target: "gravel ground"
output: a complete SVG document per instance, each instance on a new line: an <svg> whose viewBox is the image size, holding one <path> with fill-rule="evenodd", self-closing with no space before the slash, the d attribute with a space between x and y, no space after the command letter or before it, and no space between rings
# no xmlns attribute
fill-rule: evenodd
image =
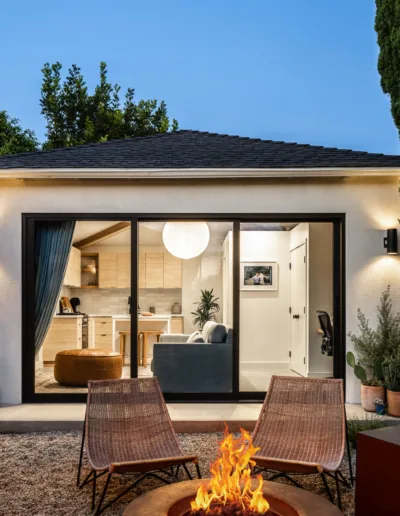
<svg viewBox="0 0 400 516"><path fill-rule="evenodd" d="M80 432L53 432L49 433L7 434L0 435L0 516L23 516L27 515L48 516L90 516L91 486L87 486L80 491L76 486L76 478L81 436ZM204 433L202 434L182 434L178 436L184 451L191 453L195 452L200 458L200 465L202 476L206 478L210 462L215 460L218 442L223 436L218 433ZM146 491L164 485L150 478L106 511L104 516L121 515L127 504L135 497ZM322 496L327 497L323 489L321 480L316 476L307 476L299 480L306 489ZM342 488L343 513L347 516L354 515L354 491ZM110 482L109 494L115 496L128 482L126 477L120 476ZM347 479L348 473L347 464L343 463L342 471ZM98 480L98 492L102 488L104 477ZM331 487L334 491L334 482L330 481ZM355 455L351 458L355 466ZM185 479L183 473L180 478Z"/></svg>

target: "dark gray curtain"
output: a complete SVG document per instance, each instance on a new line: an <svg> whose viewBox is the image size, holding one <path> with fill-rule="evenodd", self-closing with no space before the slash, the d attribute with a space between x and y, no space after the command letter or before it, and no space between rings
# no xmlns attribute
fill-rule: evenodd
<svg viewBox="0 0 400 516"><path fill-rule="evenodd" d="M55 222L36 222L35 241L36 285L35 353L37 353L40 349L50 325L55 311L65 274L69 256L75 224L75 221L59 221Z"/></svg>

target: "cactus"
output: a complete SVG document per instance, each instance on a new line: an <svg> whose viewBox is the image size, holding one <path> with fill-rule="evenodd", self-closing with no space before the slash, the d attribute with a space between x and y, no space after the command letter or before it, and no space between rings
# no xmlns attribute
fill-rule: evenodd
<svg viewBox="0 0 400 516"><path fill-rule="evenodd" d="M355 376L362 382L360 383L365 383L367 380L367 374L365 369L360 365L356 361L355 357L353 353L349 351L347 354L347 361L348 365L354 369Z"/></svg>

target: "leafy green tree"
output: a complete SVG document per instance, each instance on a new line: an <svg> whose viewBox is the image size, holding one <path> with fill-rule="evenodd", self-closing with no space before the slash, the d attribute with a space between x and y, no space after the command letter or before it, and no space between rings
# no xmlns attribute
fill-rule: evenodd
<svg viewBox="0 0 400 516"><path fill-rule="evenodd" d="M20 125L18 119L9 117L6 111L0 111L0 155L13 154L37 150L39 145L34 132L28 129L23 129Z"/></svg>
<svg viewBox="0 0 400 516"><path fill-rule="evenodd" d="M100 82L90 95L79 66L73 65L69 70L64 82L61 77L62 65L58 62L51 65L47 62L42 70L43 76L40 105L47 122L47 140L43 147L49 149L137 136L145 136L179 129L177 121L168 119L166 102L154 100L140 100L136 103L134 89L128 87L123 105L121 105L120 94L121 87L117 84L113 85L109 82L106 62L100 62Z"/></svg>
<svg viewBox="0 0 400 516"><path fill-rule="evenodd" d="M376 6L375 29L377 33L380 50L378 61L378 68L381 78L381 85L383 92L389 95L391 103L391 111L394 122L400 134L400 0L376 0Z"/></svg>

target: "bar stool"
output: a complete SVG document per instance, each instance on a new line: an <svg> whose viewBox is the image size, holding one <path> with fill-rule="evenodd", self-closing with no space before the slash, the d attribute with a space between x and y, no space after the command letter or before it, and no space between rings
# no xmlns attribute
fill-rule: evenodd
<svg viewBox="0 0 400 516"><path fill-rule="evenodd" d="M147 330L149 331L144 330L141 332L143 335L143 367L147 367L148 347L148 337L151 336L156 336L157 340L157 342L160 342L160 337L164 332L160 330Z"/></svg>
<svg viewBox="0 0 400 516"><path fill-rule="evenodd" d="M120 352L122 356L122 364L125 365L125 359L126 341L126 337L131 335L131 331L129 330L124 330L126 331L121 331L119 332L120 340ZM143 357L143 332L138 330L137 335L137 357L138 365L140 362L140 358L141 354Z"/></svg>

